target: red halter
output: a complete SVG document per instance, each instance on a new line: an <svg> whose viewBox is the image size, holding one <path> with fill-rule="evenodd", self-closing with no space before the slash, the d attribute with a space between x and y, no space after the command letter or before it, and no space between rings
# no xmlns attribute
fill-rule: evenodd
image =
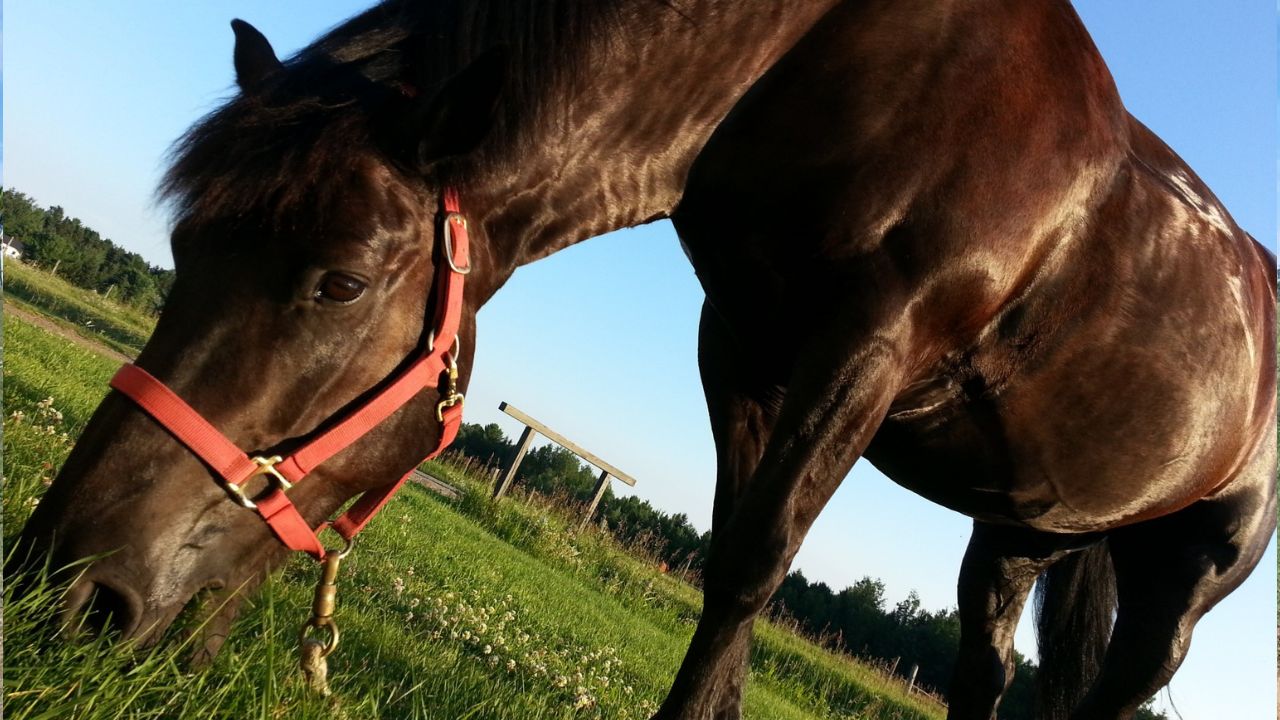
<svg viewBox="0 0 1280 720"><path fill-rule="evenodd" d="M137 365L125 364L110 381L110 386L131 399L218 474L224 486L241 505L258 513L284 545L322 560L328 554L317 535L329 525L349 543L410 476L412 470L395 483L364 493L342 516L313 530L289 499L286 492L326 460L351 445L427 387L437 386L446 370L448 387L436 409L442 427L439 443L427 458L435 457L454 440L461 422L464 396L456 391L457 367L452 353L461 317L464 277L470 270L467 224L460 212L456 191L449 189L444 192L443 255L446 261L440 264L436 283L437 311L426 354L421 356L379 393L346 418L287 457L250 457L166 386ZM258 475L266 475L275 486L264 498L254 501L246 497L240 485Z"/></svg>

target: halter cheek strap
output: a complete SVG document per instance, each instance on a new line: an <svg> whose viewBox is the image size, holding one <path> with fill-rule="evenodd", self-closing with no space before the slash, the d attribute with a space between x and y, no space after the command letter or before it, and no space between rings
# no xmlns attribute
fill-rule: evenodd
<svg viewBox="0 0 1280 720"><path fill-rule="evenodd" d="M437 313L426 352L365 404L287 457L250 457L158 379L133 363L122 366L109 385L132 400L217 474L225 488L239 504L258 513L285 546L323 560L327 553L317 534L330 526L348 542L375 516L410 476L412 469L396 482L364 493L342 516L313 529L288 497L287 491L329 458L348 447L428 387L441 387L442 375L446 387L437 406L437 417L442 425L439 441L426 459L439 455L455 438L461 423L464 396L456 390L457 362L451 352L460 326L465 275L470 271L468 228L460 212L457 193L451 189L444 192L443 204L445 213L441 235L442 257L435 286ZM241 485L257 475L265 475L274 487L263 498L253 501L245 495Z"/></svg>

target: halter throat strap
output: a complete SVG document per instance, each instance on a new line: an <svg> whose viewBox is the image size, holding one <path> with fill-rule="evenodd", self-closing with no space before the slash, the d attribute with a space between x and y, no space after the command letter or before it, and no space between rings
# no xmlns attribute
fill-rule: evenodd
<svg viewBox="0 0 1280 720"><path fill-rule="evenodd" d="M129 398L214 471L224 487L239 504L258 513L283 545L322 560L328 553L317 535L330 526L349 543L413 473L412 469L397 481L363 494L343 515L312 529L286 493L328 459L350 446L428 387L446 387L437 406L437 417L442 425L439 440L426 459L435 457L455 439L462 420L463 396L456 390L457 366L452 352L461 320L465 276L470 270L468 229L455 190L447 189L443 196L444 215L440 234L441 253L434 286L436 313L426 350L371 399L287 457L250 457L167 386L138 365L124 364L110 381L110 386ZM261 474L273 485L266 495L253 501L244 494L242 484Z"/></svg>

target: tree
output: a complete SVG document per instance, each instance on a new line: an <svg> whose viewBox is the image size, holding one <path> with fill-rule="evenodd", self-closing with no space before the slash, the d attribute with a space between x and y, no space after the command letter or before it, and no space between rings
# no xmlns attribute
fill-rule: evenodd
<svg viewBox="0 0 1280 720"><path fill-rule="evenodd" d="M121 302L151 314L158 313L172 285L173 271L151 266L140 256L119 247L76 218L68 217L60 206L42 209L23 193L8 188L0 193L0 220L8 237L23 241L28 247L29 259L47 267L57 266L60 276L75 284L102 294L110 292Z"/></svg>
<svg viewBox="0 0 1280 720"><path fill-rule="evenodd" d="M582 463L574 453L557 445L549 444L537 448L527 453L520 466L516 481L546 495L565 495L584 502L589 501L594 492L598 477L592 469ZM606 491L606 497L611 496L611 491Z"/></svg>
<svg viewBox="0 0 1280 720"><path fill-rule="evenodd" d="M514 445L510 442L497 424L493 423L483 426L463 422L453 446L454 450L463 454L484 465L498 465L505 461L514 450Z"/></svg>

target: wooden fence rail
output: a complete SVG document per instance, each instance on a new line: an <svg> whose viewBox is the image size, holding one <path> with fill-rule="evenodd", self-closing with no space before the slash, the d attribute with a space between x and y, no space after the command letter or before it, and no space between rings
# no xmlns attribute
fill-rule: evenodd
<svg viewBox="0 0 1280 720"><path fill-rule="evenodd" d="M524 424L525 428L511 456L500 470L494 493L494 498L501 498L507 491L514 480L519 467L536 434L540 434L575 454L601 471L591 500L586 510L582 525L589 522L609 484L611 478L615 478L630 486L635 486L636 482L633 478L513 406L503 401L498 409Z"/></svg>

